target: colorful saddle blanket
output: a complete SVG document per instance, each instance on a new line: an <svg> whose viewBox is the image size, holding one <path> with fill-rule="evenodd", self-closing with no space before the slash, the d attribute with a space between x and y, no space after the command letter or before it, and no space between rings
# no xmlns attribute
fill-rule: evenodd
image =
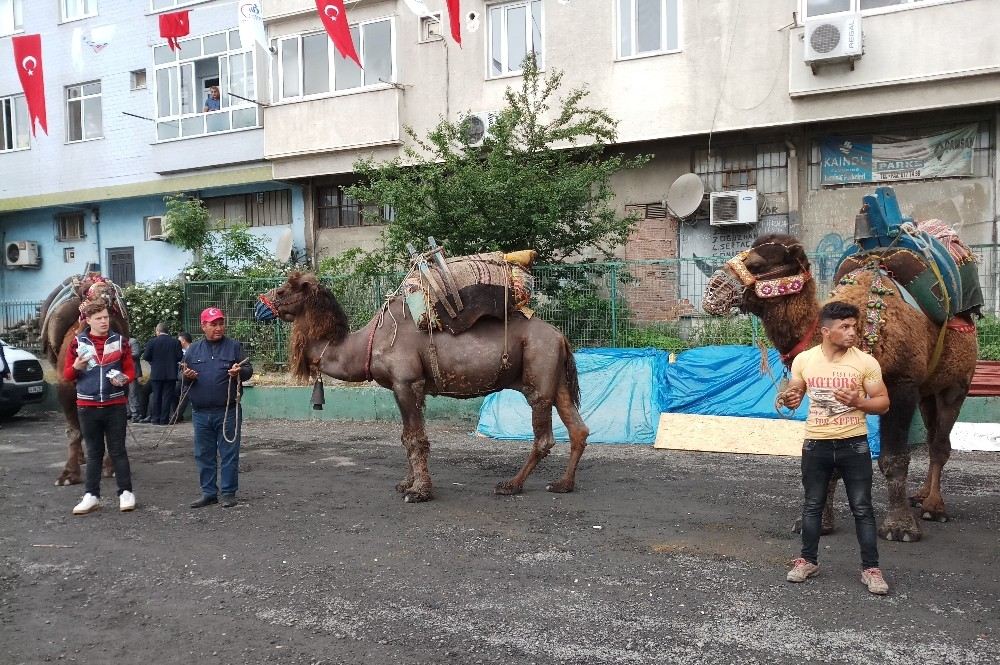
<svg viewBox="0 0 1000 665"><path fill-rule="evenodd" d="M979 314L983 301L975 256L952 228L937 220L914 224L911 218L902 217L892 187L878 187L875 195L863 197L865 204L856 227L856 244L842 254L835 277L835 284L845 275L867 264L877 256L883 269L909 292L931 320L940 325L955 315Z"/></svg>

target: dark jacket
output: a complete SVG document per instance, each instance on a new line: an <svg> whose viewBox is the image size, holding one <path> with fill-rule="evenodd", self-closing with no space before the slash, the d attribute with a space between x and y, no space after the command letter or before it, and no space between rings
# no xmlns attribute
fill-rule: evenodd
<svg viewBox="0 0 1000 665"><path fill-rule="evenodd" d="M183 356L180 342L173 336L166 334L160 334L155 336L147 342L142 358L151 364L149 378L154 381L175 381L177 376L177 365Z"/></svg>
<svg viewBox="0 0 1000 665"><path fill-rule="evenodd" d="M198 373L198 378L190 383L190 390L187 395L194 409L205 409L223 407L236 401L238 384L231 380L227 372L233 364L243 360L247 357L240 342L225 336L217 342L209 342L203 338L191 344L184 357L186 365ZM240 383L249 379L253 373L252 366L248 360L241 368L239 377Z"/></svg>

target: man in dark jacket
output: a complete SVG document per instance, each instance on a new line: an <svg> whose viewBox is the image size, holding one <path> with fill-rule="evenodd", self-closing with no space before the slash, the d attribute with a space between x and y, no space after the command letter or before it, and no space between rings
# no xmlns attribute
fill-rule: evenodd
<svg viewBox="0 0 1000 665"><path fill-rule="evenodd" d="M185 355L182 374L185 384L190 386L187 396L192 406L195 460L198 468L202 496L190 505L193 509L219 502L217 476L221 476L222 507L231 507L237 504L239 454L242 414L238 405L243 383L252 376L253 370L241 343L225 336L225 315L219 308L211 307L201 312L200 321L205 337L189 346ZM217 473L217 457L221 462L221 473Z"/></svg>
<svg viewBox="0 0 1000 665"><path fill-rule="evenodd" d="M177 339L170 335L166 323L160 322L156 327L156 336L147 342L142 358L150 364L150 378L152 389L149 405L147 410L149 423L167 426L170 422L170 412L173 401L178 362L183 358L180 344Z"/></svg>

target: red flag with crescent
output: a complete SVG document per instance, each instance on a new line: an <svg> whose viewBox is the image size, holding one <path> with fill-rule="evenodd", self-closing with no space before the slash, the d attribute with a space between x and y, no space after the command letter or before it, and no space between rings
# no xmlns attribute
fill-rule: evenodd
<svg viewBox="0 0 1000 665"><path fill-rule="evenodd" d="M454 40L461 46L460 17L460 0L447 0L447 5L449 16L451 33Z"/></svg>
<svg viewBox="0 0 1000 665"><path fill-rule="evenodd" d="M158 19L159 25L160 36L166 39L169 47L173 50L179 50L179 38L190 34L190 10L161 14Z"/></svg>
<svg viewBox="0 0 1000 665"><path fill-rule="evenodd" d="M327 32L337 49L343 57L353 59L361 68L361 64L352 39L343 0L316 0L317 9L322 22Z"/></svg>
<svg viewBox="0 0 1000 665"><path fill-rule="evenodd" d="M19 78L23 89L30 118L32 135L36 136L36 122L47 135L47 121L44 91L43 66L41 47L41 39L39 34L12 36L13 52Z"/></svg>

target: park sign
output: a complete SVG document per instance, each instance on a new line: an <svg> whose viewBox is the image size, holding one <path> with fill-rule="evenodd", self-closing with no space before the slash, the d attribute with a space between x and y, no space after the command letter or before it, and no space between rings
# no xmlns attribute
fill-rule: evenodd
<svg viewBox="0 0 1000 665"><path fill-rule="evenodd" d="M917 138L888 135L847 137L843 136L829 136L821 139L821 185L829 185L852 183L880 182L962 176L972 176L974 148L979 129L976 123L951 128Z"/></svg>

